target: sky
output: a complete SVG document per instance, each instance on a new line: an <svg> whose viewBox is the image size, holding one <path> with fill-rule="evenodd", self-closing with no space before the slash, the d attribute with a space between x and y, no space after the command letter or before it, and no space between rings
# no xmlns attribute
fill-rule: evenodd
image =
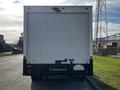
<svg viewBox="0 0 120 90"><path fill-rule="evenodd" d="M95 18L96 4L96 0L0 0L0 34L4 35L5 41L8 43L16 43L19 38L21 32L22 34L23 30L23 6L26 5L83 5L81 6L88 5L92 5L93 7L93 31L94 29ZM107 13L108 25L109 35L112 34L116 33L120 33L120 0L106 0L107 2Z"/></svg>

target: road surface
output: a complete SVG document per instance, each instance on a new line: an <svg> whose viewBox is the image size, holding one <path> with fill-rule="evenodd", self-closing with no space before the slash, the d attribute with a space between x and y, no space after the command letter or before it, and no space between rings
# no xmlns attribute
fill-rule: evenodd
<svg viewBox="0 0 120 90"><path fill-rule="evenodd" d="M22 73L22 62L23 64L22 60L23 56L21 55L12 55L10 56L3 56L1 57L0 55L0 90L92 90L90 86L89 85L86 80L82 82L83 81L65 81L61 80L57 81L58 80L51 81L53 80L45 81L32 82L30 76L23 76Z"/></svg>

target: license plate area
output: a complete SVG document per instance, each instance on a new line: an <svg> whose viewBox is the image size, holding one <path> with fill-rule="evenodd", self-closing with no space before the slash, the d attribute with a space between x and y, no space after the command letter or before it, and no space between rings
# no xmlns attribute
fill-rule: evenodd
<svg viewBox="0 0 120 90"><path fill-rule="evenodd" d="M49 67L49 71L55 72L59 72L68 71L68 69L67 68L63 68L53 67Z"/></svg>

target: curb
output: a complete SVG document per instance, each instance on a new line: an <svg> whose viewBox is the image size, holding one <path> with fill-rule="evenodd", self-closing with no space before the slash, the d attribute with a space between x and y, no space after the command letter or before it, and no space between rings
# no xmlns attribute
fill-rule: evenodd
<svg viewBox="0 0 120 90"><path fill-rule="evenodd" d="M91 87L93 90L101 90L99 86L89 77L86 78L86 79L88 83Z"/></svg>
<svg viewBox="0 0 120 90"><path fill-rule="evenodd" d="M8 56L13 54L11 52L7 52L5 53L0 53L0 57L4 56Z"/></svg>

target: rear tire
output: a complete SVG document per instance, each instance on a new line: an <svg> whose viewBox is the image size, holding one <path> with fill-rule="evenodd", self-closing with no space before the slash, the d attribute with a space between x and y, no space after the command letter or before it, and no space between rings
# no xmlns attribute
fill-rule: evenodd
<svg viewBox="0 0 120 90"><path fill-rule="evenodd" d="M31 76L32 81L35 82L37 81L37 77L35 77Z"/></svg>

